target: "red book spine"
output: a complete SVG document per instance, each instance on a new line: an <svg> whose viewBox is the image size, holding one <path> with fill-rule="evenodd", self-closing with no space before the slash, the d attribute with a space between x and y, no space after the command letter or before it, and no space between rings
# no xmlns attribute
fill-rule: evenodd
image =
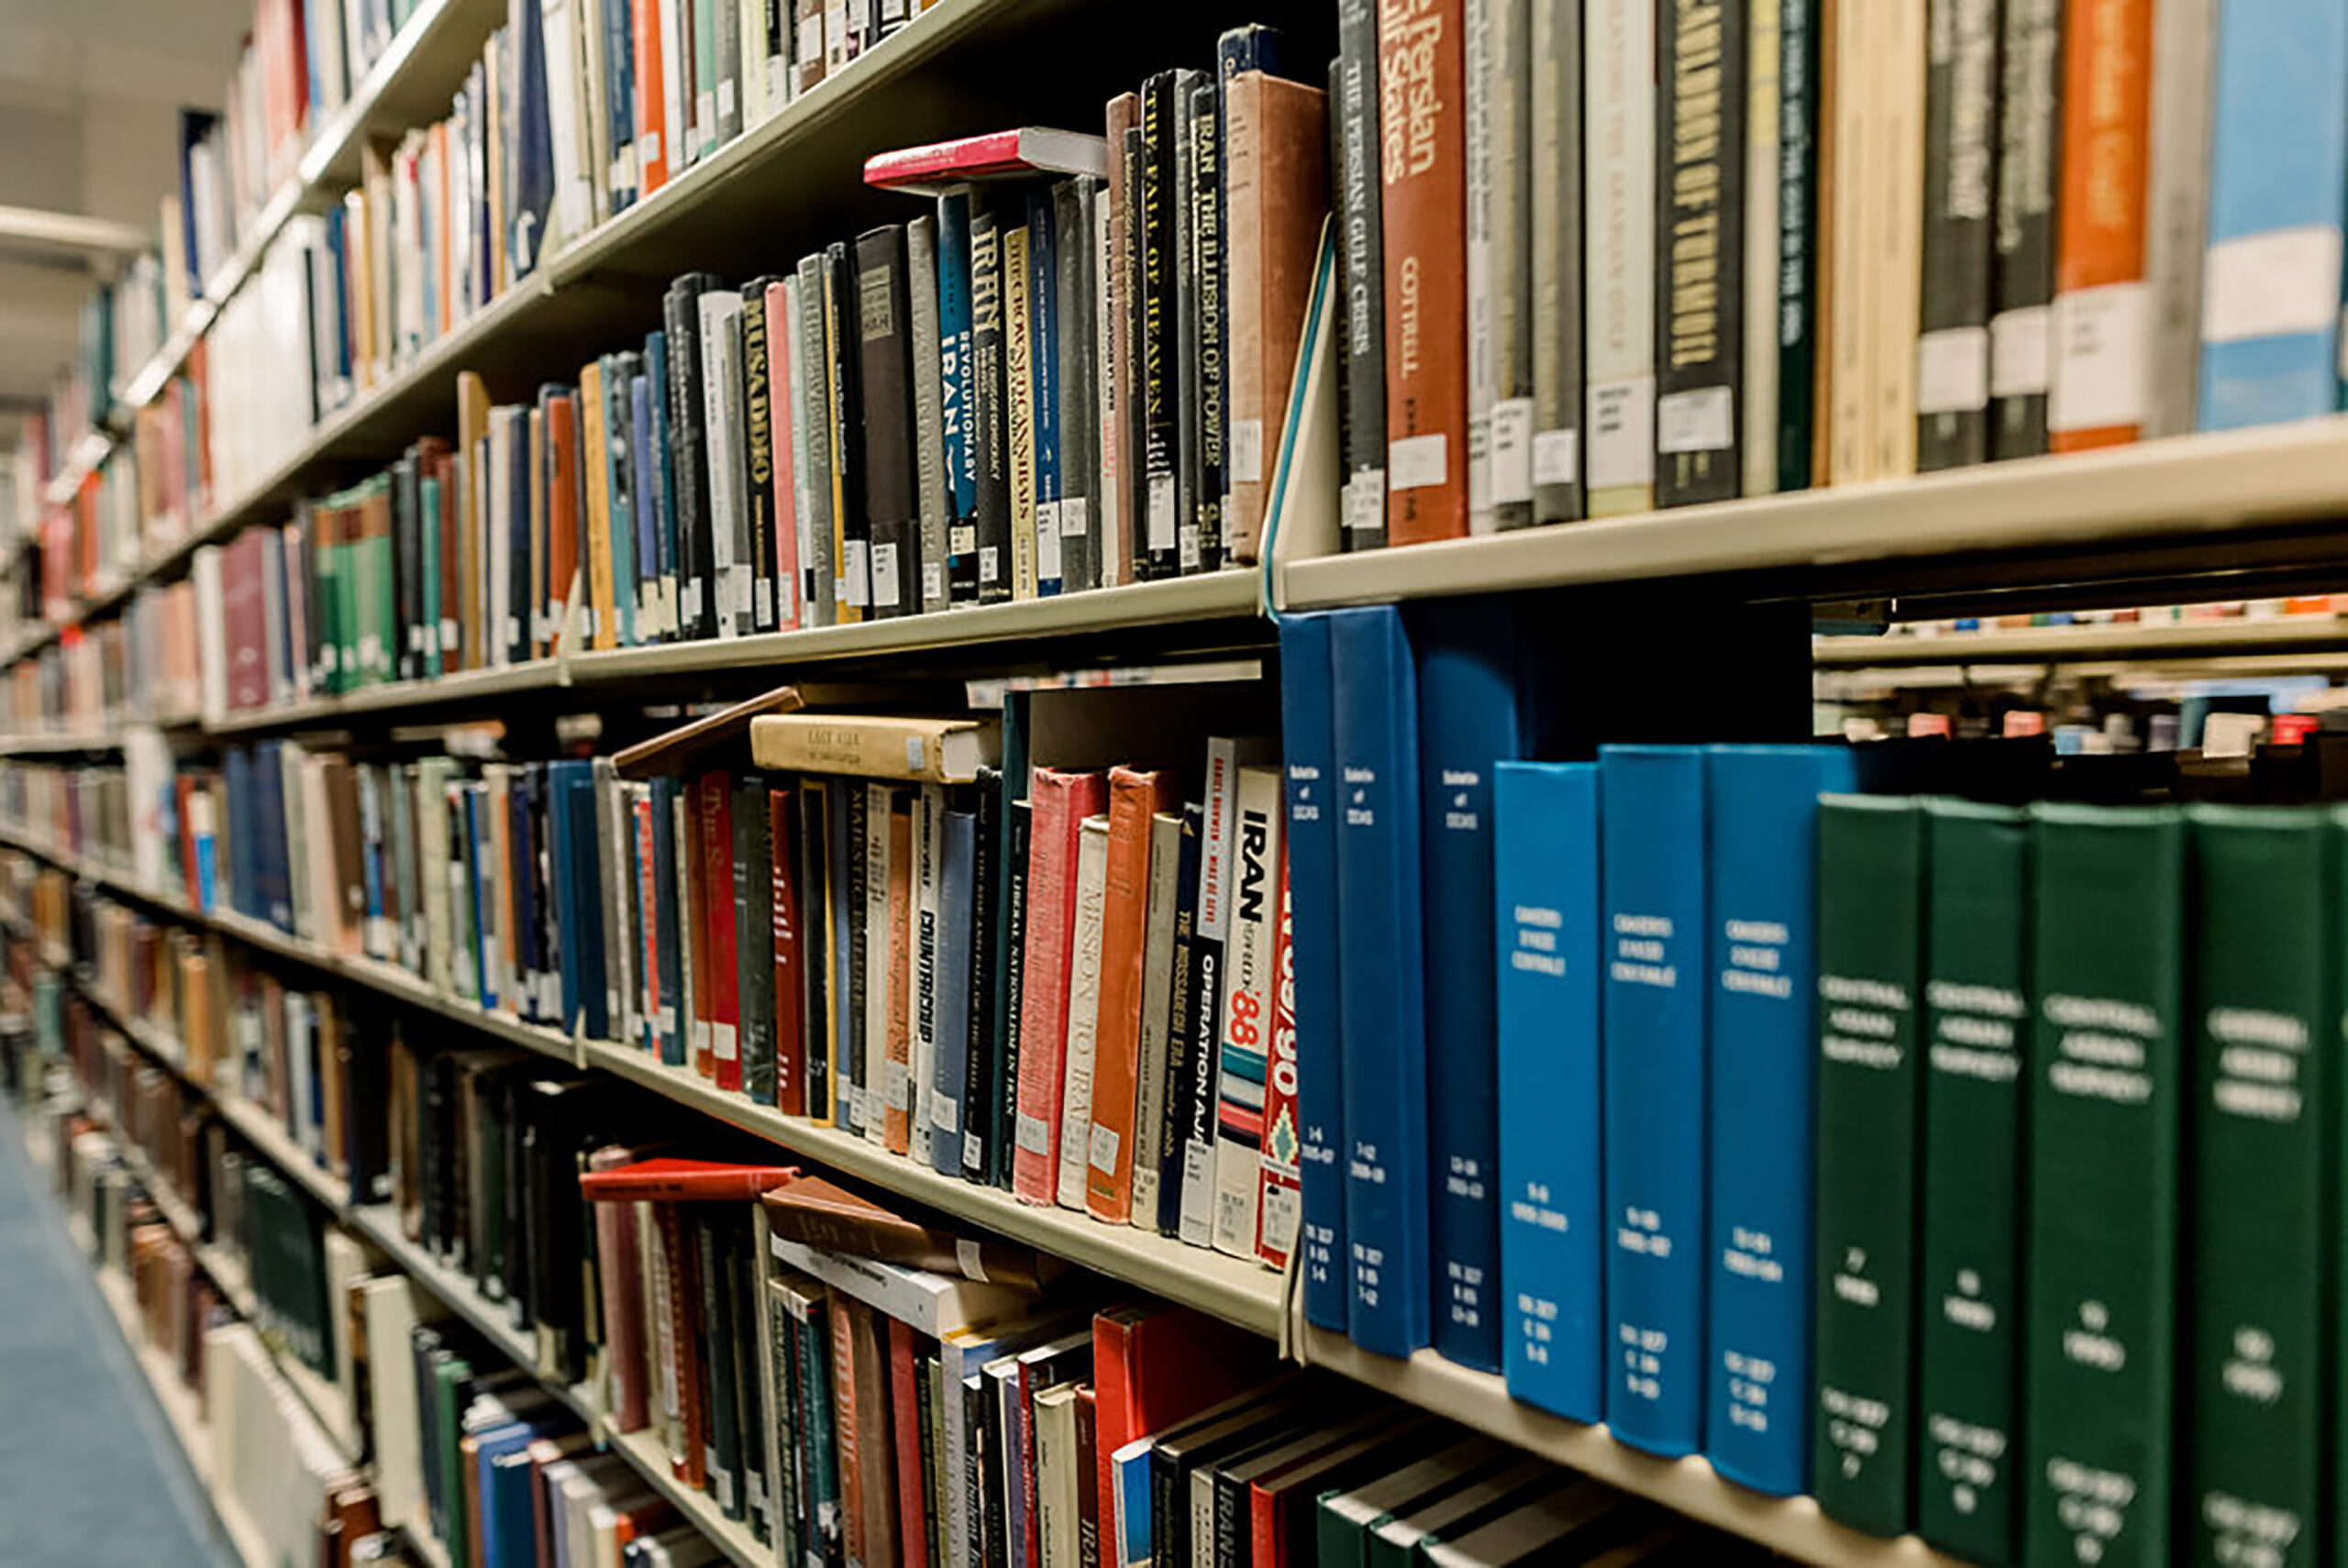
<svg viewBox="0 0 2348 1568"><path fill-rule="evenodd" d="M699 1276L690 1239L673 1204L656 1204L653 1209L665 1264L671 1372L680 1409L682 1453L670 1455L671 1467L679 1478L700 1489L707 1485L705 1452L707 1411L702 1395L696 1285Z"/></svg>
<svg viewBox="0 0 2348 1568"><path fill-rule="evenodd" d="M699 782L688 784L682 793L685 842L676 867L680 945L690 947L691 1041L689 1058L698 1076L714 1081L715 1066L709 942L706 937L707 921L703 804Z"/></svg>
<svg viewBox="0 0 2348 1568"><path fill-rule="evenodd" d="M1379 0L1379 36L1388 401L1388 526L1390 540L1399 546L1467 534L1466 237L1463 0Z"/></svg>
<svg viewBox="0 0 2348 1568"><path fill-rule="evenodd" d="M590 1201L607 1205L639 1200L668 1201L751 1201L789 1179L789 1168L730 1167L703 1172L658 1171L640 1175L628 1167L604 1173L587 1173L581 1177L581 1197Z"/></svg>
<svg viewBox="0 0 2348 1568"><path fill-rule="evenodd" d="M661 134L665 105L662 47L658 0L634 0L636 145L639 161L639 197L652 193L665 183L669 174L669 149L663 145Z"/></svg>
<svg viewBox="0 0 2348 1568"><path fill-rule="evenodd" d="M928 182L944 179L970 180L990 174L1021 171L1027 166L1022 155L1022 133L1017 128L978 135L946 142L870 155L865 162L865 182L880 188L908 182Z"/></svg>
<svg viewBox="0 0 2348 1568"><path fill-rule="evenodd" d="M1301 1180L1298 1161L1300 1138L1296 1123L1296 1088L1294 985L1287 858L1284 848L1279 870L1271 1003L1267 1040L1266 1077L1258 1187L1257 1253L1271 1268L1285 1269L1300 1217Z"/></svg>
<svg viewBox="0 0 2348 1568"><path fill-rule="evenodd" d="M1014 1127L1013 1188L1021 1201L1049 1206L1057 1201L1059 1128L1066 1046L1069 962L1075 913L1074 878L1082 820L1102 812L1105 790L1102 776L1041 767L1035 769L1021 1031L1021 1055Z"/></svg>
<svg viewBox="0 0 2348 1568"><path fill-rule="evenodd" d="M1103 1503L1103 1517L1113 1518L1115 1485L1113 1454L1135 1438L1128 1363L1135 1326L1121 1315L1104 1311L1094 1316L1092 1363L1096 1430L1095 1485Z"/></svg>
<svg viewBox="0 0 2348 1568"><path fill-rule="evenodd" d="M787 1115L805 1114L804 1048L802 979L803 963L795 882L790 855L792 796L788 790L772 790L768 796L772 852L772 878L775 1046L778 1108Z"/></svg>
<svg viewBox="0 0 2348 1568"><path fill-rule="evenodd" d="M654 832L650 800L639 791L630 802L636 827L638 898L646 917L639 922L641 928L642 1004L648 1039L637 1043L657 1053L660 1035L671 1025L662 1012L656 919L651 914L658 908Z"/></svg>
<svg viewBox="0 0 2348 1568"><path fill-rule="evenodd" d="M741 1087L738 976L735 913L730 892L734 885L730 779L721 771L703 776L696 787L701 822L702 895L701 924L697 928L696 954L706 951L714 1077L718 1088L737 1092Z"/></svg>
<svg viewBox="0 0 2348 1568"><path fill-rule="evenodd" d="M926 1526L928 1490L925 1480L918 1436L921 1426L921 1397L914 1331L910 1325L892 1317L888 1320L892 1401L896 1441L893 1444L903 1562L918 1564L927 1560Z"/></svg>
<svg viewBox="0 0 2348 1568"><path fill-rule="evenodd" d="M798 341L791 324L786 284L778 282L769 284L762 297L770 359L771 463L772 505L778 623L781 630L794 630L800 624L801 565L798 547L790 367Z"/></svg>

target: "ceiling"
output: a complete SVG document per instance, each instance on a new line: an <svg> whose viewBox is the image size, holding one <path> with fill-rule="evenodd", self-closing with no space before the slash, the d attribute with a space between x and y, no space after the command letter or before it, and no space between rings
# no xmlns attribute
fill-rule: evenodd
<svg viewBox="0 0 2348 1568"><path fill-rule="evenodd" d="M176 182L173 148L178 106L217 106L253 11L253 0L0 0L0 204L80 215L130 225L152 237L161 196ZM93 285L88 266L62 258L0 253L0 449L16 444L23 413L43 401L59 370L78 350L79 312Z"/></svg>

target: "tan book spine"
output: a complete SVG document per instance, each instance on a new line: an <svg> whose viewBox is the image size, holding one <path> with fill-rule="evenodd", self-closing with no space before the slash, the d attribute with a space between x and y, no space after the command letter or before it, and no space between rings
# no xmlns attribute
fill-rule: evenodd
<svg viewBox="0 0 2348 1568"><path fill-rule="evenodd" d="M1831 42L1833 94L1823 114L1833 126L1831 249L1823 252L1824 267L1835 282L1828 307L1832 331L1820 362L1830 365L1826 407L1832 433L1828 471L1835 484L1860 483L1872 476L1871 414L1875 405L1868 383L1876 360L1870 343L1877 281L1868 272L1868 198L1875 188L1870 165L1876 152L1871 39L1880 5L1854 2L1838 6Z"/></svg>
<svg viewBox="0 0 2348 1568"><path fill-rule="evenodd" d="M600 437L605 407L601 364L592 362L581 368L576 444L584 469L581 478L586 523L584 552L586 558L591 629L589 646L599 651L617 646L608 501L608 443Z"/></svg>
<svg viewBox="0 0 2348 1568"><path fill-rule="evenodd" d="M915 992L912 966L914 848L910 803L900 800L888 814L889 862L886 896L888 929L886 981L889 996L886 1012L883 1136L888 1149L900 1155L909 1154L911 1129L912 1012Z"/></svg>
<svg viewBox="0 0 2348 1568"><path fill-rule="evenodd" d="M972 781L980 767L991 765L1000 753L1000 729L990 720L790 713L757 717L750 724L753 762L761 768L945 784Z"/></svg>
<svg viewBox="0 0 2348 1568"><path fill-rule="evenodd" d="M1871 137L1869 219L1874 227L1866 265L1876 297L1870 328L1869 477L1878 480L1907 477L1915 473L1917 444L1917 351L1922 305L1926 32L1925 0L1873 0L1870 80L1874 83L1876 119Z"/></svg>

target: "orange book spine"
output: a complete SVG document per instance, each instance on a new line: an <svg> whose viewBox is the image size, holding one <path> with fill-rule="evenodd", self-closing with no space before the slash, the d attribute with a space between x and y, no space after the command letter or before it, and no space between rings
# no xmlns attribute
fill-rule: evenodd
<svg viewBox="0 0 2348 1568"><path fill-rule="evenodd" d="M921 1427L921 1395L915 1351L915 1330L893 1316L887 1320L890 1353L890 1381L895 1441L893 1450L900 1537L904 1562L918 1563L928 1561L926 1528L929 1496L918 1436ZM905 1441L906 1434L914 1434L916 1441Z"/></svg>
<svg viewBox="0 0 2348 1568"><path fill-rule="evenodd" d="M1167 773L1118 767L1109 776L1109 834L1092 1099L1092 1132L1086 1166L1086 1207L1091 1213L1112 1223L1126 1223L1131 1216L1132 1151L1135 1107L1152 819L1156 812L1176 809L1174 780Z"/></svg>
<svg viewBox="0 0 2348 1568"><path fill-rule="evenodd" d="M2065 18L2063 113L2057 218L2054 370L2049 405L2050 450L2075 451L2132 443L2140 436L2148 390L2144 383L2153 313L2145 269L2153 0L2072 0Z"/></svg>
<svg viewBox="0 0 2348 1568"><path fill-rule="evenodd" d="M1389 539L1398 546L1467 535L1466 236L1463 0L1379 0L1379 39L1389 451L1387 468Z"/></svg>
<svg viewBox="0 0 2348 1568"><path fill-rule="evenodd" d="M887 977L890 998L886 1040L886 1105L883 1116L883 1140L892 1154L906 1154L910 1146L911 1009L916 988L912 984L913 861L912 824L910 808L901 807L891 812L888 897L889 943Z"/></svg>
<svg viewBox="0 0 2348 1568"><path fill-rule="evenodd" d="M1102 810L1105 792L1102 776L1040 767L1034 770L1027 911L1022 990L1021 1047L1014 1121L1013 1188L1021 1201L1048 1206L1056 1202L1059 1130L1075 907L1076 866L1081 822Z"/></svg>
<svg viewBox="0 0 2348 1568"><path fill-rule="evenodd" d="M566 647L568 614L576 591L573 582L578 565L578 455L575 398L568 393L550 399L547 413L548 446L551 458L548 492L548 606L550 641L558 650Z"/></svg>
<svg viewBox="0 0 2348 1568"><path fill-rule="evenodd" d="M664 66L658 0L634 0L636 148L638 155L638 197L648 195L664 185L669 174L669 153L661 135L664 111Z"/></svg>
<svg viewBox="0 0 2348 1568"><path fill-rule="evenodd" d="M452 247L445 237L450 234L449 217L448 121L435 122L430 136L436 179L430 199L433 204L432 234L440 237L433 261L437 268L436 318L432 325L434 337L445 336L450 326Z"/></svg>
<svg viewBox="0 0 2348 1568"><path fill-rule="evenodd" d="M861 1447L861 1403L858 1397L855 1339L864 1330L869 1309L844 1295L834 1295L828 1318L831 1342L835 1440L843 1550L849 1562L868 1563Z"/></svg>

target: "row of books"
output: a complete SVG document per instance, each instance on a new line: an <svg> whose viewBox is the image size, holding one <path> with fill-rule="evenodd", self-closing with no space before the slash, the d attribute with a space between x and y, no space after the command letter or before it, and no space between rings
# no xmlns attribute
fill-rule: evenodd
<svg viewBox="0 0 2348 1568"><path fill-rule="evenodd" d="M1559 7L1437 0L1402 9L1340 0L1335 146L1348 326L1345 348L1349 543L1407 542L1927 471L2006 458L2309 417L2339 409L2340 237L2348 204L2348 16L2324 3L2280 16L2198 0L2127 0L2113 6L1815 6L1759 17L1682 1Z"/></svg>
<svg viewBox="0 0 2348 1568"><path fill-rule="evenodd" d="M200 712L203 684L194 586L185 580L169 585L144 585L117 616L64 628L56 640L9 669L4 727L8 734L111 734L132 723L194 718Z"/></svg>

